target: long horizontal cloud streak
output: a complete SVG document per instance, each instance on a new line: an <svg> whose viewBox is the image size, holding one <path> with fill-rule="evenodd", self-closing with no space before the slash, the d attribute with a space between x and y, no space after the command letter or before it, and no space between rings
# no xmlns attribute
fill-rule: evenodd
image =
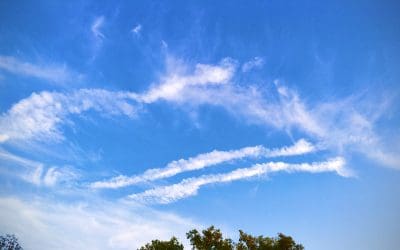
<svg viewBox="0 0 400 250"><path fill-rule="evenodd" d="M131 200L143 203L154 203L167 204L187 197L196 195L199 189L203 186L218 183L223 183L255 177L275 172L282 172L282 171L290 173L297 172L319 173L326 172L335 172L340 175L345 177L349 176L348 172L344 169L345 161L342 157L338 157L322 162L312 163L292 164L281 162L272 162L261 164L256 164L248 168L240 168L228 173L223 174L205 175L195 178L185 179L179 183L167 186L157 187L156 188L147 190L141 193L133 194L128 196L128 199Z"/></svg>
<svg viewBox="0 0 400 250"><path fill-rule="evenodd" d="M258 158L263 157L263 158L284 156L299 155L312 152L317 149L312 144L303 139L301 139L293 145L289 147L285 147L278 149L269 149L262 146L246 147L238 150L220 151L215 150L209 153L204 153L188 159L181 159L170 163L164 168L149 169L141 175L133 176L132 177L120 176L114 178L108 181L103 181L95 182L90 185L93 188L118 188L136 184L142 182L155 180L170 177L183 172L197 170L217 165L222 163L241 159L249 157L254 158Z"/></svg>

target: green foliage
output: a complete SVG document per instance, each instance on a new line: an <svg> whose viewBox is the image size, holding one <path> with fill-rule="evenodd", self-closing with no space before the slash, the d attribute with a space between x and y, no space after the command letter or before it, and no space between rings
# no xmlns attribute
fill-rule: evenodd
<svg viewBox="0 0 400 250"><path fill-rule="evenodd" d="M222 250L232 250L234 249L234 245L231 239L224 239L220 230L219 229L215 229L213 225L207 229L202 231L202 235L195 229L194 229L187 233L187 237L190 241L190 242L193 247L193 249L202 250L211 250L215 249Z"/></svg>
<svg viewBox="0 0 400 250"><path fill-rule="evenodd" d="M239 230L240 235L239 242L235 243L229 238L224 239L221 231L212 226L200 232L198 230L194 229L188 232L186 235L189 240L193 250L304 250L304 248L301 244L297 244L292 237L279 233L277 237L254 236L245 233L241 230ZM183 250L183 245L179 243L174 236L170 241L163 241L155 240L143 247L139 250Z"/></svg>
<svg viewBox="0 0 400 250"><path fill-rule="evenodd" d="M0 236L0 250L21 250L23 249L18 242L17 236L8 234L4 236Z"/></svg>
<svg viewBox="0 0 400 250"><path fill-rule="evenodd" d="M151 243L149 243L139 249L142 250L182 250L184 249L182 244L174 237L173 237L168 241L153 240Z"/></svg>
<svg viewBox="0 0 400 250"><path fill-rule="evenodd" d="M305 248L300 244L296 244L292 237L279 233L278 237L274 238L261 236L255 237L245 233L239 229L240 235L239 242L237 245L237 250L302 250Z"/></svg>

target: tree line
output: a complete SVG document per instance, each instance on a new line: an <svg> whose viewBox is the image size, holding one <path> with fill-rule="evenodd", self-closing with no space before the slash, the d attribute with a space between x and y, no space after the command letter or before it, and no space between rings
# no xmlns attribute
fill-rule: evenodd
<svg viewBox="0 0 400 250"><path fill-rule="evenodd" d="M277 237L255 236L246 233L239 229L239 241L236 243L228 238L224 238L220 230L215 228L213 225L200 233L198 230L194 229L190 231L186 234L187 239L189 240L193 250L305 250L302 245L295 242L292 237L279 233ZM154 240L137 250L183 250L184 248L182 243L180 243L176 237L172 237L169 241Z"/></svg>
<svg viewBox="0 0 400 250"><path fill-rule="evenodd" d="M251 235L239 230L239 241L236 243L228 238L224 238L220 230L215 228L213 225L200 233L198 230L194 229L190 231L186 234L187 239L189 240L193 250L304 250L303 246L295 242L292 237L279 233L276 237L256 236ZM179 242L176 237L172 237L169 241L154 240L137 250L184 250L183 244ZM8 234L4 236L0 236L0 250L20 250L24 249L20 245L16 236Z"/></svg>

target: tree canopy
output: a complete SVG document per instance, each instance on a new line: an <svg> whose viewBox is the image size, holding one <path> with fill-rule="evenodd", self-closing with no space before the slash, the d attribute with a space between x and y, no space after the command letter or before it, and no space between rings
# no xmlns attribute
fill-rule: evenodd
<svg viewBox="0 0 400 250"><path fill-rule="evenodd" d="M20 245L16 236L12 234L7 234L4 236L0 235L0 250L21 250L23 249Z"/></svg>
<svg viewBox="0 0 400 250"><path fill-rule="evenodd" d="M151 243L149 243L139 249L142 250L157 250L161 249L166 250L182 250L184 249L182 244L178 242L177 238L173 237L168 241L153 240Z"/></svg>
<svg viewBox="0 0 400 250"><path fill-rule="evenodd" d="M200 232L198 230L194 229L190 231L186 234L187 239L189 240L193 250L303 250L304 248L302 245L295 242L292 237L279 233L277 237L255 236L246 233L239 229L239 241L236 243L228 238L224 238L221 231L212 226ZM166 241L154 240L143 247L139 250L179 250L183 249L183 245L173 236L170 241Z"/></svg>

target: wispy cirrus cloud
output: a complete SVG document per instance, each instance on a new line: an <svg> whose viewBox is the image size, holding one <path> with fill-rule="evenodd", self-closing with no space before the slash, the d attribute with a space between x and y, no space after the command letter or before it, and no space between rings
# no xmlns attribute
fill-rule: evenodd
<svg viewBox="0 0 400 250"><path fill-rule="evenodd" d="M38 186L43 186L52 187L60 183L65 183L70 182L77 179L79 174L70 167L66 166L61 167L59 166L49 166L41 162L36 161L25 158L14 154L5 150L0 149L0 154L1 166L4 170L7 166L12 174L18 177L25 181Z"/></svg>
<svg viewBox="0 0 400 250"><path fill-rule="evenodd" d="M85 111L92 110L96 111L104 115L124 115L131 118L136 114L137 108L134 95L127 92L115 92L98 89L82 89L70 93L50 92L45 91L40 93L34 93L29 97L15 104L5 113L0 116L0 134L1 142L10 141L33 140L45 140L56 141L64 139L60 126L66 122L70 115L78 115Z"/></svg>
<svg viewBox="0 0 400 250"><path fill-rule="evenodd" d="M0 69L14 74L42 79L51 83L62 85L66 83L79 82L83 79L83 75L72 71L65 65L49 64L36 64L29 62L24 61L19 59L12 56L6 56L0 55Z"/></svg>
<svg viewBox="0 0 400 250"><path fill-rule="evenodd" d="M139 99L143 102L148 104L159 101L164 101L187 107L195 108L202 105L208 105L222 107L235 116L243 118L248 122L271 126L278 129L289 130L294 127L298 128L315 136L325 133L324 128L320 126L316 117L312 115L306 104L304 103L296 92L285 87L277 81L275 83L277 90L266 95L263 90L256 86L244 87L234 83L234 78L237 66L237 62L229 58L225 58L219 64L213 65L196 64L194 70L190 71L186 65L181 62L171 59L167 60L167 74L161 79L160 83L151 86L149 90L139 95Z"/></svg>
<svg viewBox="0 0 400 250"><path fill-rule="evenodd" d="M375 124L381 115L370 111L365 112L359 106L356 98L349 98L332 102L320 102L312 101L312 105L301 97L299 93L287 87L278 80L274 82L268 92L260 86L249 85L245 87L235 82L235 77L238 63L232 59L226 58L215 64L196 64L192 67L181 61L168 58L167 63L167 72L157 83L150 86L148 90L141 93L136 93L124 91L114 92L103 90L80 90L70 93L43 92L27 98L14 105L8 112L2 114L0 118L0 141L6 141L10 139L33 139L47 137L55 139L63 138L60 127L71 114L77 114L90 109L103 113L118 114L135 114L137 105L150 105L156 102L164 102L179 106L186 110L195 111L200 106L206 105L222 108L240 120L283 131L290 131L294 129L304 132L310 138L329 149L340 154L347 150L360 152L384 165L399 168L399 160L396 156L397 151L388 153L384 142L375 129ZM380 153L375 153L371 148L376 149ZM100 19L96 27L101 27Z"/></svg>
<svg viewBox="0 0 400 250"><path fill-rule="evenodd" d="M23 245L35 249L136 249L155 238L165 240L169 239L174 235L184 241L186 232L193 228L197 228L200 226L190 219L178 216L172 213L160 212L147 207L139 206L128 206L120 202L112 202L100 201L94 197L86 197L85 201L63 202L52 199L45 199L34 196L25 200L11 196L7 197L0 197L0 226L3 232L11 232L17 235Z"/></svg>
<svg viewBox="0 0 400 250"><path fill-rule="evenodd" d="M242 70L242 72L247 72L253 69L261 68L264 64L265 63L263 58L259 57L254 57L254 58L244 63L241 68Z"/></svg>
<svg viewBox="0 0 400 250"><path fill-rule="evenodd" d="M277 149L269 149L262 146L245 147L237 150L223 151L219 151L215 150L211 152L197 155L197 156L187 159L182 159L170 162L165 168L160 168L150 169L144 172L143 174L129 177L125 176L121 176L115 177L109 180L95 182L90 185L93 188L118 188L136 184L141 182L152 181L159 179L166 178L185 172L190 171L197 170L217 165L226 162L234 161L245 158L262 158L286 156L299 155L309 153L316 150L315 146L303 139L301 139L291 146Z"/></svg>
<svg viewBox="0 0 400 250"><path fill-rule="evenodd" d="M167 186L162 186L147 190L141 193L129 195L127 199L142 203L155 203L166 204L191 196L196 195L198 191L202 186L219 183L223 183L263 176L269 173L278 172L286 172L290 173L297 172L320 173L325 172L335 172L341 176L346 177L350 175L344 167L345 161L342 157L337 157L323 162L295 164L280 162L272 162L260 164L256 164L248 168L240 168L228 173L220 174L203 175L203 176L185 179L179 183Z"/></svg>
<svg viewBox="0 0 400 250"><path fill-rule="evenodd" d="M97 39L101 40L105 38L104 34L101 31L101 29L103 25L105 20L104 16L98 16L93 22L91 26L91 31L92 33Z"/></svg>
<svg viewBox="0 0 400 250"><path fill-rule="evenodd" d="M205 105L221 107L240 120L244 120L248 123L253 123L283 131L290 131L294 129L302 131L328 149L341 154L346 151L351 152L359 152L376 161L382 165L399 169L400 162L398 150L386 150L389 148L376 130L376 124L384 113L385 108L363 107L364 101L360 95L353 96L330 102L319 102L315 100L311 100L312 105L301 97L299 93L283 84L279 80L275 80L271 89L267 92L259 86L252 86L244 87L239 84L235 83L235 78L237 63L231 59L225 59L218 65L207 65L217 72L223 72L221 80L212 79L204 82L200 81L196 84L191 84L190 80L194 76L198 76L195 71L188 74L190 70L173 60L166 61L169 69L160 83L152 86L149 90L141 95L144 102L149 103L160 101L165 101L189 109L194 110L199 106ZM204 71L205 79L213 75L208 71ZM386 106L388 101L382 101Z"/></svg>
<svg viewBox="0 0 400 250"><path fill-rule="evenodd" d="M236 64L232 59L226 58L216 65L196 64L193 72L188 72L187 66L180 62L171 58L169 58L167 64L168 72L166 76L162 78L159 84L154 85L146 92L140 95L140 99L145 103L152 103L161 100L165 100L177 102L185 102L186 98L184 97L186 90L200 86L207 87L228 84L228 82L234 75Z"/></svg>
<svg viewBox="0 0 400 250"><path fill-rule="evenodd" d="M132 28L131 31L133 33L137 35L139 35L142 29L142 25L140 24L138 24Z"/></svg>

